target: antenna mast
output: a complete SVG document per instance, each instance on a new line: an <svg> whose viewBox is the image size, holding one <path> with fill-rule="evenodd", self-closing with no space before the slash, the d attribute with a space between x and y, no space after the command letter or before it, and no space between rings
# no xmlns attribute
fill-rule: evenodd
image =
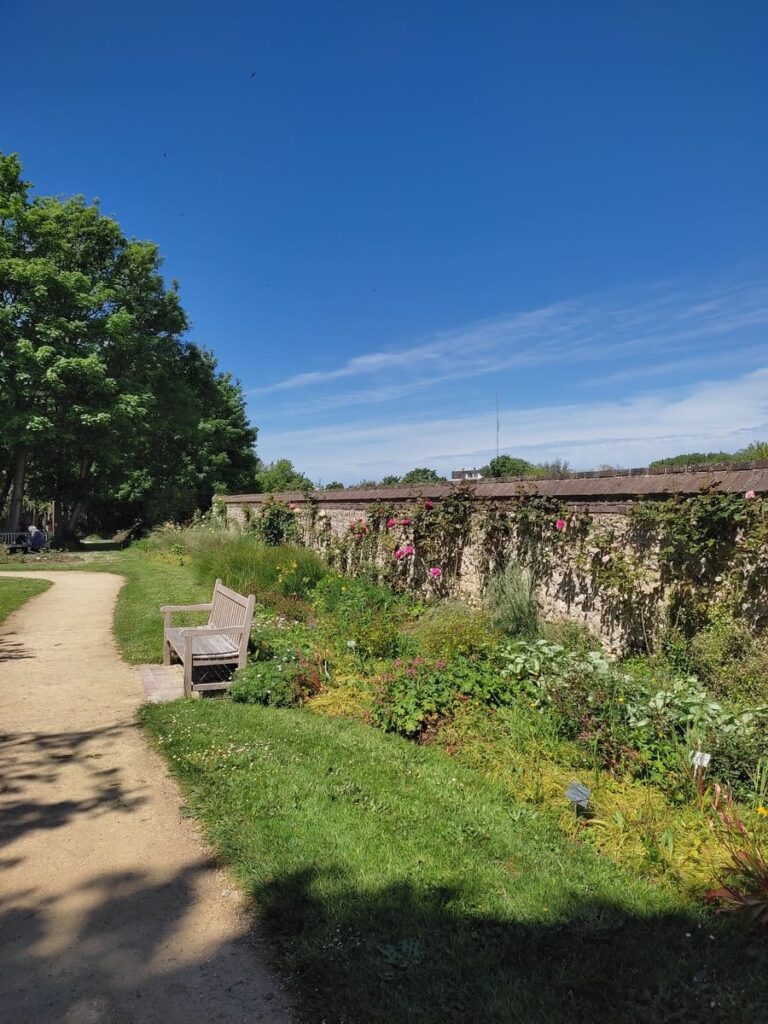
<svg viewBox="0 0 768 1024"><path fill-rule="evenodd" d="M496 457L499 458L499 441L500 429L499 406L499 394L497 391L496 396Z"/></svg>

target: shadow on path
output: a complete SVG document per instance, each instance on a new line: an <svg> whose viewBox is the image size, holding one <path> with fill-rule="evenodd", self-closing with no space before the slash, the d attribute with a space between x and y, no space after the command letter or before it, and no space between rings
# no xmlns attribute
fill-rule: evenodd
<svg viewBox="0 0 768 1024"><path fill-rule="evenodd" d="M21 642L15 638L17 634L11 633L0 635L0 662L34 658L34 654Z"/></svg>
<svg viewBox="0 0 768 1024"><path fill-rule="evenodd" d="M73 940L64 948L47 950L56 940L50 933L51 911L58 909L51 902L41 905L33 890L10 893L0 900L0 1020L22 1024L152 1024L279 1021L288 1019L280 1011L282 996L261 972L253 940L246 931L233 941L182 955L170 940L194 900L197 876L210 870L212 864L203 861L160 882L151 881L139 871L101 875L65 897L85 907Z"/></svg>
<svg viewBox="0 0 768 1024"><path fill-rule="evenodd" d="M125 787L119 767L103 767L105 745L119 741L123 733L134 726L115 726L110 728L56 733L20 733L0 735L0 846L8 844L25 833L37 830L54 830L83 815L97 815L107 810L133 811L144 802L144 798ZM41 800L28 798L27 790L42 783L55 795L54 788L64 769L72 766L78 769L78 798Z"/></svg>

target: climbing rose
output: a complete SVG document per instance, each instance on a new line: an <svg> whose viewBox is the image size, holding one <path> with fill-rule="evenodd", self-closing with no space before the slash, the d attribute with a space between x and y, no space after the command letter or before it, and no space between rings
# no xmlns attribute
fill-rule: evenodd
<svg viewBox="0 0 768 1024"><path fill-rule="evenodd" d="M406 526L410 525L411 521L409 518L406 518L402 520L400 525L405 526Z"/></svg>
<svg viewBox="0 0 768 1024"><path fill-rule="evenodd" d="M747 492L746 490L744 497L747 499L752 499L756 497L755 491L753 490L748 490Z"/></svg>
<svg viewBox="0 0 768 1024"><path fill-rule="evenodd" d="M397 549L394 553L394 557L397 559L401 559L403 556L405 552L401 549Z"/></svg>
<svg viewBox="0 0 768 1024"><path fill-rule="evenodd" d="M434 567L429 569L429 573L431 577L436 579L442 577L442 569L439 567Z"/></svg>
<svg viewBox="0 0 768 1024"><path fill-rule="evenodd" d="M566 523L564 519L561 518L556 520L555 525L556 529L560 531L564 530L566 526Z"/></svg>
<svg viewBox="0 0 768 1024"><path fill-rule="evenodd" d="M414 553L414 549L412 545L408 545L403 549L403 553L406 555L413 555Z"/></svg>
<svg viewBox="0 0 768 1024"><path fill-rule="evenodd" d="M426 499L424 503L424 507L426 510L430 510L434 508L434 503L430 500Z"/></svg>
<svg viewBox="0 0 768 1024"><path fill-rule="evenodd" d="M387 520L387 528L389 529L393 528L396 524L396 520L393 518L391 518Z"/></svg>

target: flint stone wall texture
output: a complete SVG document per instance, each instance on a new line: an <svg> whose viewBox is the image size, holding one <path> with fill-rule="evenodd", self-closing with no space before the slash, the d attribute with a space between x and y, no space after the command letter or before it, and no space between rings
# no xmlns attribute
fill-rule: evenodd
<svg viewBox="0 0 768 1024"><path fill-rule="evenodd" d="M502 510L524 495L558 498L575 511L588 511L594 520L594 532L612 535L612 549L628 550L629 509L637 502L664 500L678 495L691 496L706 490L740 493L768 494L768 462L692 468L683 471L657 470L630 470L619 473L584 473L556 479L481 482L472 488L479 515L461 554L460 569L451 583L451 591L478 602L490 571L514 560L529 565L530 553L523 550L514 531L499 550L489 555L480 524L482 510L494 506ZM350 535L350 525L381 503L404 510L419 498L437 503L460 485L434 484L420 486L314 492L310 500L298 492L276 496L294 506L303 542L320 551L329 551L335 542ZM605 597L566 544L545 559L547 571L537 575L537 599L545 618L566 618L583 623L602 637L607 648L617 650L626 646L628 625L626 612L617 615L616 600ZM663 597L659 598L659 570L654 550L644 552L645 571L638 581L634 604L641 617L663 607ZM272 495L246 494L223 498L228 522L241 525ZM392 560L391 548L378 545L376 561ZM646 629L646 623L634 621L633 629ZM593 548L592 555L599 559L602 553Z"/></svg>

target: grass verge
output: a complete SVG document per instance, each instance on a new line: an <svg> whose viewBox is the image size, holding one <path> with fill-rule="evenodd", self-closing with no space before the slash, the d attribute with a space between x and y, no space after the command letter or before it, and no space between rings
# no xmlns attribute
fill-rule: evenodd
<svg viewBox="0 0 768 1024"><path fill-rule="evenodd" d="M51 584L47 581L28 579L11 580L2 578L0 582L0 624L4 621L9 615L23 605L28 599L46 590Z"/></svg>
<svg viewBox="0 0 768 1024"><path fill-rule="evenodd" d="M69 556L69 560L27 563L12 560L0 566L4 570L17 570L21 573L39 571L66 571L111 572L123 576L126 582L119 595L114 620L115 635L123 658L131 664L154 663L162 660L163 621L159 610L162 605L198 603L210 600L213 585L197 582L189 564L177 558L150 553L138 545L122 551L105 553L92 553L82 556ZM180 617L175 620L175 624L185 624L193 619Z"/></svg>
<svg viewBox="0 0 768 1024"><path fill-rule="evenodd" d="M341 1024L425 1024L525 1022L746 1021L762 1017L768 987L766 945L695 908L668 886L636 878L563 836L549 816L511 802L508 790L436 750L383 734L360 724L299 711L236 705L226 701L196 701L144 707L141 718L164 753L210 839L236 871L272 939L276 966L291 980L308 1020Z"/></svg>

